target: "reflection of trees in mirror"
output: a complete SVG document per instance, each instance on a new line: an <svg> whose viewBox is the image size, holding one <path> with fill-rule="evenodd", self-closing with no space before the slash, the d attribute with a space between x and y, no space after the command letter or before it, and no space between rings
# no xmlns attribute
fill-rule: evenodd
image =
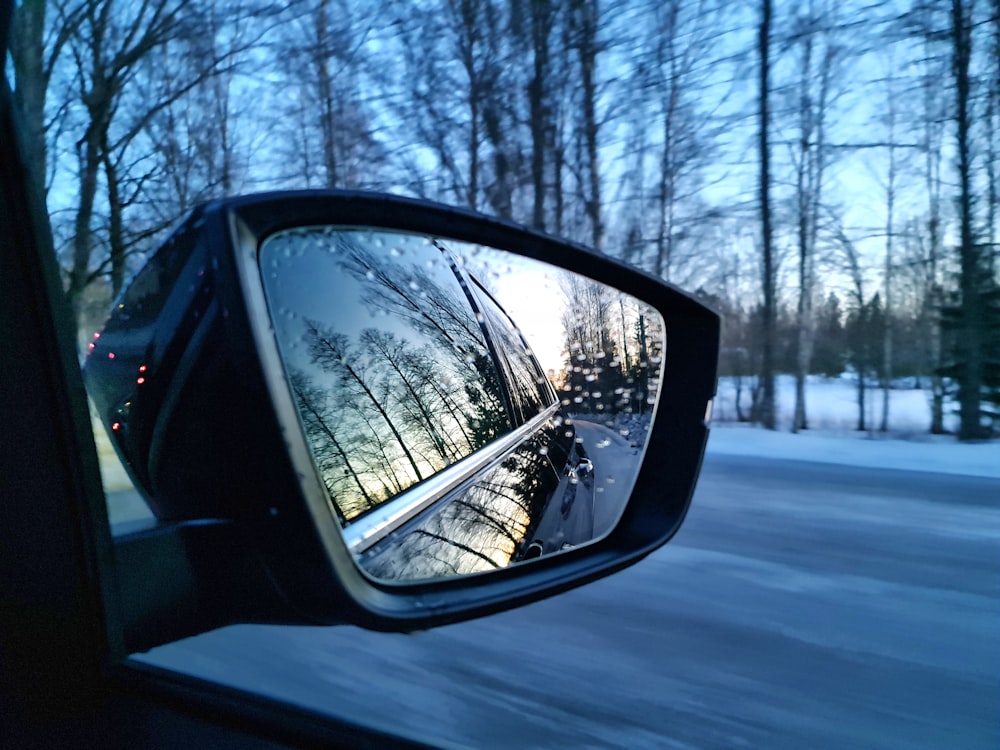
<svg viewBox="0 0 1000 750"><path fill-rule="evenodd" d="M341 519L348 522L511 430L498 375L487 351L484 337L456 273L438 249L425 242L399 252L400 261L382 258L362 245L362 232L341 232L334 236L299 231L281 237L282 271L285 281L270 284L269 303L280 314L273 316L300 415L317 466ZM338 274L334 292L321 302L297 300L295 279L332 271ZM371 324L360 328L357 303L362 300Z"/></svg>
<svg viewBox="0 0 1000 750"><path fill-rule="evenodd" d="M566 345L566 359L563 371L556 378L564 405L575 413L607 415L611 423L618 414L646 414L655 400L664 341L662 318L646 305L607 286L573 274L565 274L560 284L568 302L562 321Z"/></svg>
<svg viewBox="0 0 1000 750"><path fill-rule="evenodd" d="M558 351L560 326L572 358L557 383L569 389L562 414L553 411L556 394L515 322L487 288L461 269L471 253L486 269L504 266L504 254L484 247L444 246L433 238L360 229L315 228L281 234L266 241L262 268L276 269L265 285L279 345L315 464L341 521L346 524L490 444L498 450L478 453L471 477L460 468L436 489L412 496L346 532L363 568L378 578L412 580L493 570L527 558L590 542L612 529L625 505L638 463L635 437L644 436L649 414L641 415L654 356L662 352L662 322L651 325L647 308L607 287L576 276L567 285L568 310L543 306L550 314L526 315L548 351ZM524 260L515 272L526 275L525 288L539 288L538 276L562 272L533 268ZM526 430L500 446L494 442L524 424ZM577 428L566 412L580 412Z"/></svg>
<svg viewBox="0 0 1000 750"><path fill-rule="evenodd" d="M444 265L451 266L451 262L440 250L429 244L407 248L405 252L396 248L396 252L409 256L411 263L392 262L385 253L376 254L359 244L355 233L340 232L337 236L338 244L346 245L349 249L341 263L342 268L362 284L365 291L363 301L371 309L398 316L409 323L412 328L424 338L437 341L441 347L454 347L465 356L472 356L485 351L485 344L479 324L473 316L464 295L460 297L452 290L444 289L428 270L411 259L421 255L429 267ZM400 236L399 243L406 246L405 237ZM456 282L461 278L456 274Z"/></svg>
<svg viewBox="0 0 1000 750"><path fill-rule="evenodd" d="M479 379L475 370L463 361L448 363L448 351L429 343L419 348L390 332L367 327L352 344L346 336L320 327L316 321L306 321L306 339L311 363L318 368L315 378L296 371L293 382L306 433L327 488L344 518L348 520L386 500L485 445L498 429L510 429L500 422L503 415L499 394ZM494 415L486 426L478 415L483 406Z"/></svg>
<svg viewBox="0 0 1000 750"><path fill-rule="evenodd" d="M416 580L483 572L504 567L521 559L527 552L535 529L560 486L560 469L569 457L573 440L555 420L550 420L541 430L511 453L436 505L431 513L422 515L366 552L359 561L362 567L376 578L396 580Z"/></svg>

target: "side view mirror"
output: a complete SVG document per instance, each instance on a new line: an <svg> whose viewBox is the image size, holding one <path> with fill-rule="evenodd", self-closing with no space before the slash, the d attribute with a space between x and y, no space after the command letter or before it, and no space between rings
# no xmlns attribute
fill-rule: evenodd
<svg viewBox="0 0 1000 750"><path fill-rule="evenodd" d="M720 320L684 292L600 254L512 224L436 204L385 195L342 192L299 192L226 199L199 207L135 277L90 347L84 373L89 392L128 471L158 522L116 537L127 638L134 649L238 620L350 623L386 630L412 630L485 614L547 596L629 565L670 539L684 518L699 471L715 384ZM176 603L169 615L150 604L157 575Z"/></svg>

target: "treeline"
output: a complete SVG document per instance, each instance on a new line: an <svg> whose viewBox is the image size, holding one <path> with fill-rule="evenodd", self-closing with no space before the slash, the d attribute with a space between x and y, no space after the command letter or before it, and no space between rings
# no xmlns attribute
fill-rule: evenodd
<svg viewBox="0 0 1000 750"><path fill-rule="evenodd" d="M955 378L944 378L930 366L936 343L926 335L936 324L925 317L886 313L879 291L863 304L847 307L832 291L815 312L815 338L808 374L825 378L847 377L853 382L857 395L856 430L887 430L891 427L891 391L901 388L917 388L927 390L940 400L938 418L944 417L943 403L958 396ZM745 394L751 406L743 408L743 397L737 402L735 416L738 421L752 421L759 412L763 395L760 377L763 334L763 316L760 306L750 311L727 307L725 301L703 292L702 297L724 314L726 323L720 357L720 376L730 378L737 394ZM798 330L795 310L784 308L778 310L774 326L774 367L776 372L795 373L797 368ZM893 345L889 361L884 358L885 328L890 328ZM946 327L944 349L955 347L954 332Z"/></svg>
<svg viewBox="0 0 1000 750"><path fill-rule="evenodd" d="M563 405L569 412L604 416L610 419L619 414L644 415L649 413L656 399L666 335L662 317L647 305L610 287L573 274L565 274L561 285L566 304L561 320L564 340L564 363L561 371L555 374L554 382Z"/></svg>
<svg viewBox="0 0 1000 750"><path fill-rule="evenodd" d="M279 188L336 187L390 190L464 205L584 242L688 288L701 288L727 314L725 351L744 349L758 399L751 418L773 428L774 373L793 372L797 383L794 430L809 427L805 379L825 356L824 308L833 293L839 301L839 325L849 331L859 319L871 340L858 355L845 333L839 360L888 386L911 370L933 389L928 429L942 431L945 410L959 409L962 439L984 437L995 423L1000 380L997 207L1000 202L1000 0L905 0L894 2L663 0L297 0L217 0L197 4L178 0L25 0L16 7L12 40L13 86L31 162L45 191L68 296L84 329L99 325L110 300L178 218L199 201L224 195ZM861 355L875 361L864 369L853 363Z"/></svg>

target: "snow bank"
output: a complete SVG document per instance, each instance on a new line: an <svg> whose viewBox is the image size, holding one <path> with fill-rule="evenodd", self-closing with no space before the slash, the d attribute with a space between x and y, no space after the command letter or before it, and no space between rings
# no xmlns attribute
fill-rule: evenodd
<svg viewBox="0 0 1000 750"><path fill-rule="evenodd" d="M807 417L811 428L853 431L857 424L858 413L856 381L851 377L829 378L810 376L807 381L806 399ZM889 428L897 436L908 436L927 433L930 423L930 393L926 389L898 387L890 390L889 409ZM776 417L780 430L790 430L794 406L794 378L788 374L776 377ZM732 378L721 378L714 407L715 422L732 422L737 420L735 385ZM866 425L870 428L880 426L883 404L883 391L870 387L866 392ZM950 402L945 404L945 429L957 431L958 423L955 404ZM744 386L740 395L740 402L744 416L750 412L750 390ZM751 383L748 377L743 383Z"/></svg>

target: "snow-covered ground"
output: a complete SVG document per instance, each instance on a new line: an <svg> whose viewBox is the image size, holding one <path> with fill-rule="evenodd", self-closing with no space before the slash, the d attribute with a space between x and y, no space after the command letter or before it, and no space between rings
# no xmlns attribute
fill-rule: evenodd
<svg viewBox="0 0 1000 750"><path fill-rule="evenodd" d="M856 434L858 412L856 383L851 377L829 378L810 376L807 382L806 399L807 417L811 428ZM889 427L893 435L910 438L918 438L927 433L930 422L930 392L925 389L898 387L890 390ZM790 430L794 406L794 378L788 374L776 377L776 414L779 429ZM737 418L734 382L732 378L720 378L713 416L716 422L735 422ZM883 405L883 391L869 387L865 397L866 426L871 430L880 427ZM945 402L944 427L953 432L959 426L954 402ZM744 415L749 414L751 393L748 388L743 387L740 400ZM751 379L744 378L745 387Z"/></svg>
<svg viewBox="0 0 1000 750"><path fill-rule="evenodd" d="M928 471L1000 478L1000 442L961 444L952 436L932 436L926 432L929 419L928 392L916 389L892 390L890 400L890 433L854 430L857 417L855 384L845 379L810 379L806 400L810 429L795 435L789 432L794 394L792 377L782 376L777 383L779 431L769 431L735 421L735 390L730 379L720 380L708 452L719 454L769 457L876 468ZM882 405L882 392L869 391L869 424L879 425ZM744 391L744 408L749 409L748 394ZM954 427L954 415L949 415L947 425Z"/></svg>

